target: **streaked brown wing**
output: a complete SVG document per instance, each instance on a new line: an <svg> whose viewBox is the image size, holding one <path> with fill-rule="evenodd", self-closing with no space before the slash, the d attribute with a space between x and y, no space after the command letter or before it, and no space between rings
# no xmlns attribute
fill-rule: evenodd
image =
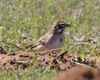
<svg viewBox="0 0 100 80"><path fill-rule="evenodd" d="M45 44L47 44L49 40L50 40L53 35L54 34L52 34L49 32L47 33L39 39L36 43L37 44L32 46L33 49L37 48L41 48L45 47Z"/></svg>

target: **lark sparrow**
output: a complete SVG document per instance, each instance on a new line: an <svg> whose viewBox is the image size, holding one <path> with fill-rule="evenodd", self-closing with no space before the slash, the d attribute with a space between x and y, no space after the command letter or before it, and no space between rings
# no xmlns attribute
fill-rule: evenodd
<svg viewBox="0 0 100 80"><path fill-rule="evenodd" d="M37 44L32 44L31 46L31 50L36 51L36 50L40 50L44 51L45 50L49 50L53 49L62 48L64 44L64 31L66 27L71 26L69 24L63 21L59 21L57 22L56 22L51 30L50 30L35 43Z"/></svg>

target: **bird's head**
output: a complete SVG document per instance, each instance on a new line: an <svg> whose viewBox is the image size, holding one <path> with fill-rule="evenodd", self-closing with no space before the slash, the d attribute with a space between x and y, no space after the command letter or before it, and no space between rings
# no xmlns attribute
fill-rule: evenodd
<svg viewBox="0 0 100 80"><path fill-rule="evenodd" d="M71 25L64 21L59 21L55 23L54 28L54 34L63 33L66 28L70 26Z"/></svg>

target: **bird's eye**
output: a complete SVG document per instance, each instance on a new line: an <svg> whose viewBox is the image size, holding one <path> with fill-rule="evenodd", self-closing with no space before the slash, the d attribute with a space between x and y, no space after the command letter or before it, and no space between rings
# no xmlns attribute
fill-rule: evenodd
<svg viewBox="0 0 100 80"><path fill-rule="evenodd" d="M59 25L58 29L59 28L60 29L64 28L64 25L63 24Z"/></svg>

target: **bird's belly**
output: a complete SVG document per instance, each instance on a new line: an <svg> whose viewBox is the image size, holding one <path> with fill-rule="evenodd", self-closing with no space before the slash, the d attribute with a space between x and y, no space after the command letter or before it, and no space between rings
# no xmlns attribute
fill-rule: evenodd
<svg viewBox="0 0 100 80"><path fill-rule="evenodd" d="M46 48L47 50L50 49L54 49L63 47L64 43L64 37L59 38L58 36L58 38L54 38L49 41L45 46L45 50Z"/></svg>

